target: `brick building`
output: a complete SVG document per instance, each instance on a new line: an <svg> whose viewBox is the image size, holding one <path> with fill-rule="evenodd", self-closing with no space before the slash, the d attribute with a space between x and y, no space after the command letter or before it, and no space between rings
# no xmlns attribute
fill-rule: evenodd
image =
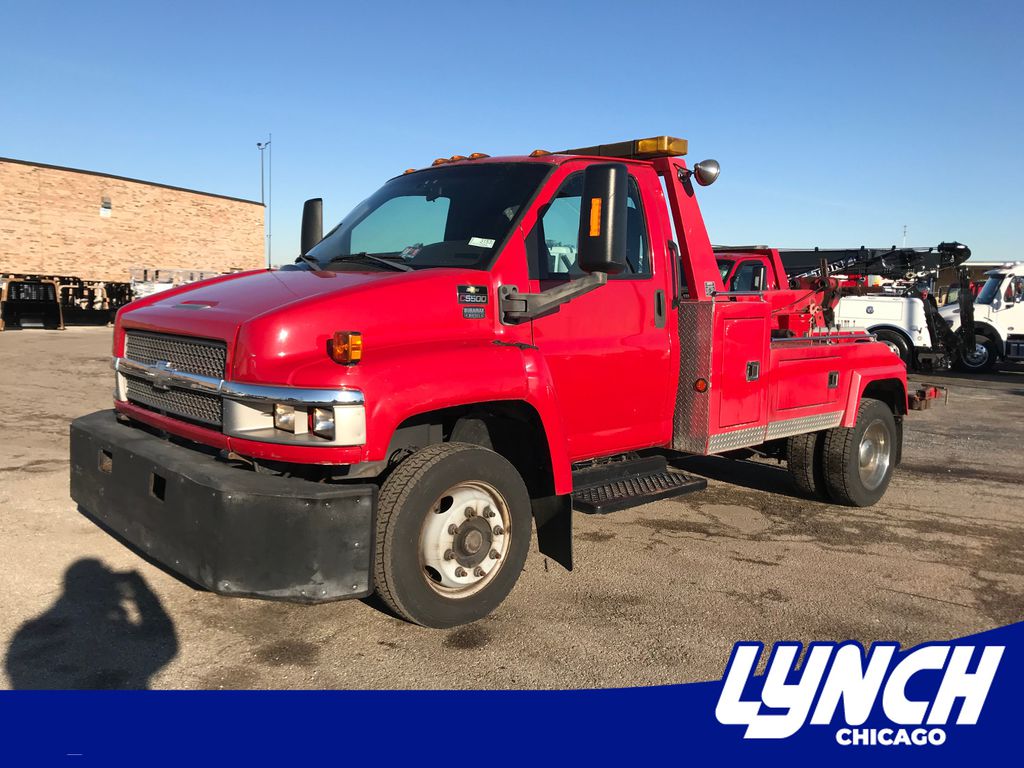
<svg viewBox="0 0 1024 768"><path fill-rule="evenodd" d="M6 273L80 276L84 280L128 281L134 268L178 269L220 272L261 267L264 263L264 209L261 203L100 173L0 158L0 274Z"/></svg>

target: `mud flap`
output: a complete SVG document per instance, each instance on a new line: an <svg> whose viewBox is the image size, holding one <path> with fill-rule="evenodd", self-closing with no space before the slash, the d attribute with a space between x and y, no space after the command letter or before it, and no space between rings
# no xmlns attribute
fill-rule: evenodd
<svg viewBox="0 0 1024 768"><path fill-rule="evenodd" d="M572 514L572 496L568 495L550 496L532 499L532 509L537 532L538 547L541 553L558 563L569 571L573 569Z"/></svg>

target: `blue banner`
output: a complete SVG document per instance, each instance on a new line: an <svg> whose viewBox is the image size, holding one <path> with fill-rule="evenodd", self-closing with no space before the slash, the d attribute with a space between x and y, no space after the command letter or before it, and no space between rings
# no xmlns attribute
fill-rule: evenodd
<svg viewBox="0 0 1024 768"><path fill-rule="evenodd" d="M771 650L758 643L737 643L719 681L663 687L575 691L301 692L3 692L0 696L0 722L5 737L0 762L10 765L62 763L105 765L225 761L229 764L280 762L287 765L314 758L339 765L401 761L420 766L478 763L484 765L556 760L642 763L655 759L681 765L703 757L728 766L743 760L771 760L773 765L825 760L828 765L962 765L1009 758L1019 752L1013 734L1021 719L1019 690L1024 678L1024 622L953 641L928 643L901 651L895 644L875 643L867 654L857 643L778 644Z"/></svg>

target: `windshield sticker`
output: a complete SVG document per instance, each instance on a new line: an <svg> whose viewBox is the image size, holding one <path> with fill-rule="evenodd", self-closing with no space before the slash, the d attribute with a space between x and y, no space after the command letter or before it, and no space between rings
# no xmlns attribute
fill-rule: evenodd
<svg viewBox="0 0 1024 768"><path fill-rule="evenodd" d="M492 248L496 240L488 238L472 237L469 241L469 245L484 248Z"/></svg>
<svg viewBox="0 0 1024 768"><path fill-rule="evenodd" d="M458 300L460 304L474 304L479 305L488 303L488 290L486 286L466 285L459 285L457 289L458 293Z"/></svg>
<svg viewBox="0 0 1024 768"><path fill-rule="evenodd" d="M408 246L401 251L400 255L402 259L408 261L413 259L423 247L423 243L417 243L413 245Z"/></svg>

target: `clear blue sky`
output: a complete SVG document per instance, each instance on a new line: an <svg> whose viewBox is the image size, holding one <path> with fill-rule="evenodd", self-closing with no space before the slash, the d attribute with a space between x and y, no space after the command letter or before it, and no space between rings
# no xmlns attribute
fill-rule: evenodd
<svg viewBox="0 0 1024 768"><path fill-rule="evenodd" d="M977 258L1024 258L1019 245L1024 214L1024 3L1014 2L638 2L442 2L274 3L0 2L0 156L78 167L253 199L259 198L259 155L254 143L273 132L273 254L276 263L296 256L301 202L322 195L329 226L390 176L454 153L510 154L669 133L690 139L691 161L713 156L723 164L720 182L700 195L713 242L788 246L900 244L903 224L909 227L908 244L929 245L948 238L968 242Z"/></svg>

